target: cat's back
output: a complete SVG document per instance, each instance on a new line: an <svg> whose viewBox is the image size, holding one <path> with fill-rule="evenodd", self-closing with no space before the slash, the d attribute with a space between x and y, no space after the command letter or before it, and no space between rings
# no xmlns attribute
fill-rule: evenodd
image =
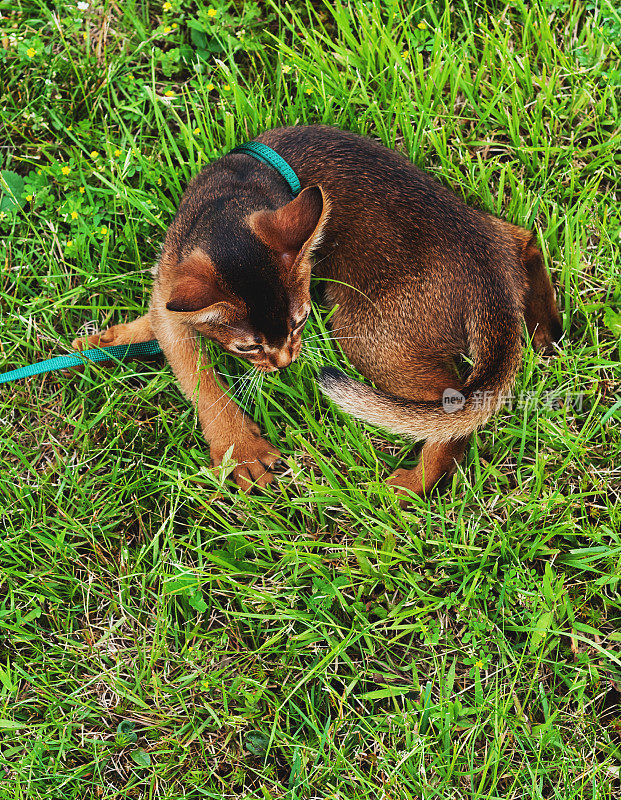
<svg viewBox="0 0 621 800"><path fill-rule="evenodd" d="M356 193L363 192L367 198L380 188L402 194L416 194L428 188L443 188L399 152L387 148L373 139L334 127L322 125L275 128L260 135L255 139L266 144L276 150L296 171L304 184L316 182L327 188L340 188Z"/></svg>
<svg viewBox="0 0 621 800"><path fill-rule="evenodd" d="M452 192L416 166L405 156L369 138L329 126L318 125L279 128L264 132L257 139L276 150L296 171L303 186L319 184L331 201L330 223L341 243L359 247L366 241L376 258L383 258L386 264L407 261L413 270L428 268L432 260L445 265L454 264L456 269L476 270L494 252L502 263L514 259L514 243L507 226L487 213L467 205Z"/></svg>
<svg viewBox="0 0 621 800"><path fill-rule="evenodd" d="M461 240L465 234L497 239L498 232L495 219L485 212L468 205L431 176L412 163L405 155L370 138L330 126L313 125L277 128L263 133L255 138L276 150L295 170L304 186L318 184L349 213L368 218L384 218L396 231L401 225L406 233L413 225L426 230L429 234L441 232L444 241Z"/></svg>

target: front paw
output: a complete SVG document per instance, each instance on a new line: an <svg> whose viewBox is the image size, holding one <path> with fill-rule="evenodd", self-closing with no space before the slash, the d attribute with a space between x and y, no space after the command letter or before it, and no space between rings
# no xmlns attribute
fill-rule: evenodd
<svg viewBox="0 0 621 800"><path fill-rule="evenodd" d="M281 456L277 448L260 436L251 433L242 440L233 443L232 459L236 464L231 473L233 479L241 489L247 491L254 487L264 488L275 478L271 470ZM215 443L209 444L213 465L219 467L225 454L231 448L231 441L225 444Z"/></svg>
<svg viewBox="0 0 621 800"><path fill-rule="evenodd" d="M120 329L125 325L117 325L109 328L102 332L87 336L74 339L72 343L72 349L80 351L88 349L101 347L102 348L112 346L121 343Z"/></svg>

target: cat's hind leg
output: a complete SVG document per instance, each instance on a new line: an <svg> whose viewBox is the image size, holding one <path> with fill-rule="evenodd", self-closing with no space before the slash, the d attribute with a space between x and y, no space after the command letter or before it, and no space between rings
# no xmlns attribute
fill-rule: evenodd
<svg viewBox="0 0 621 800"><path fill-rule="evenodd" d="M441 443L428 442L424 444L418 464L412 469L397 469L388 480L388 484L393 487L398 495L402 495L400 502L404 506L408 501L407 491L422 496L428 494L435 485L443 478L452 474L457 468L465 453L470 437L465 437Z"/></svg>
<svg viewBox="0 0 621 800"><path fill-rule="evenodd" d="M463 458L470 438L470 433L462 437L442 442L434 441L433 436L423 444L418 464L412 469L399 468L389 478L387 482L401 498L401 504L405 506L410 499L408 492L423 496L427 494L445 477L452 475ZM406 391L402 385L399 394L411 400L441 401L447 388L457 393L463 387L462 381L450 365L449 357L432 366L429 361L420 360L402 371L411 377L411 384Z"/></svg>
<svg viewBox="0 0 621 800"><path fill-rule="evenodd" d="M526 270L528 286L524 300L524 321L534 349L549 353L553 352L552 344L559 340L562 334L562 328L561 319L556 304L552 285L544 264L541 252L537 247L533 238L526 246L523 255L523 263Z"/></svg>
<svg viewBox="0 0 621 800"><path fill-rule="evenodd" d="M72 343L73 349L82 351L89 348L102 347L102 348L119 345L124 345L148 341L155 338L150 319L149 313L129 323L122 323L112 326L104 331L91 335L74 339Z"/></svg>

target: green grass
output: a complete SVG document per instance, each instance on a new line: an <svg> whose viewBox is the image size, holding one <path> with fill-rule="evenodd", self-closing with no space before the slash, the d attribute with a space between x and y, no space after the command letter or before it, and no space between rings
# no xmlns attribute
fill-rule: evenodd
<svg viewBox="0 0 621 800"><path fill-rule="evenodd" d="M366 134L402 151L469 202L537 231L557 290L566 333L556 358L536 356L528 346L515 392L532 400L504 409L474 438L464 465L446 490L401 511L384 482L393 468L417 458L409 445L341 415L322 398L313 380L318 363L341 363L341 354L321 337L309 343L307 355L245 400L267 437L282 449L287 467L278 484L262 495L243 495L209 470L208 452L193 414L164 363L133 364L37 378L3 387L0 397L0 798L437 798L598 799L619 797L621 757L621 512L619 208L621 16L612 3L455 3L450 7L392 2L219 3L208 4L94 3L85 12L63 3L56 22L43 0L0 0L0 169L23 176L17 207L5 201L0 225L0 347L3 371L66 351L77 330L132 319L148 307L151 266L185 184L202 165L271 125L326 122ZM220 369L239 377L246 369L229 356L213 353ZM326 311L317 306L307 336L326 331ZM584 398L555 408L545 397Z"/></svg>

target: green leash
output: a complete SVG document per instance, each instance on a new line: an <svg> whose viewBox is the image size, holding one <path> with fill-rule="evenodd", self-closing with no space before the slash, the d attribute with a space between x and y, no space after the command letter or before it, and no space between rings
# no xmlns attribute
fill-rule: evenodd
<svg viewBox="0 0 621 800"><path fill-rule="evenodd" d="M25 378L52 371L82 366L88 361L96 362L110 360L120 360L135 356L153 356L162 352L157 340L149 340L149 341L126 345L119 345L106 348L99 348L82 351L75 355L60 356L10 371L0 375L0 384Z"/></svg>
<svg viewBox="0 0 621 800"><path fill-rule="evenodd" d="M157 340L152 340L131 344L91 349L79 352L79 354L60 356L10 371L0 375L0 385L13 381L52 371L78 367L84 365L86 361L96 362L110 360L122 360L126 358L140 356L154 356L162 352ZM301 184L295 172L290 166L277 152L265 145L257 142L250 142L233 149L231 153L243 153L251 156L277 170L287 183L295 196L299 195L301 188Z"/></svg>

